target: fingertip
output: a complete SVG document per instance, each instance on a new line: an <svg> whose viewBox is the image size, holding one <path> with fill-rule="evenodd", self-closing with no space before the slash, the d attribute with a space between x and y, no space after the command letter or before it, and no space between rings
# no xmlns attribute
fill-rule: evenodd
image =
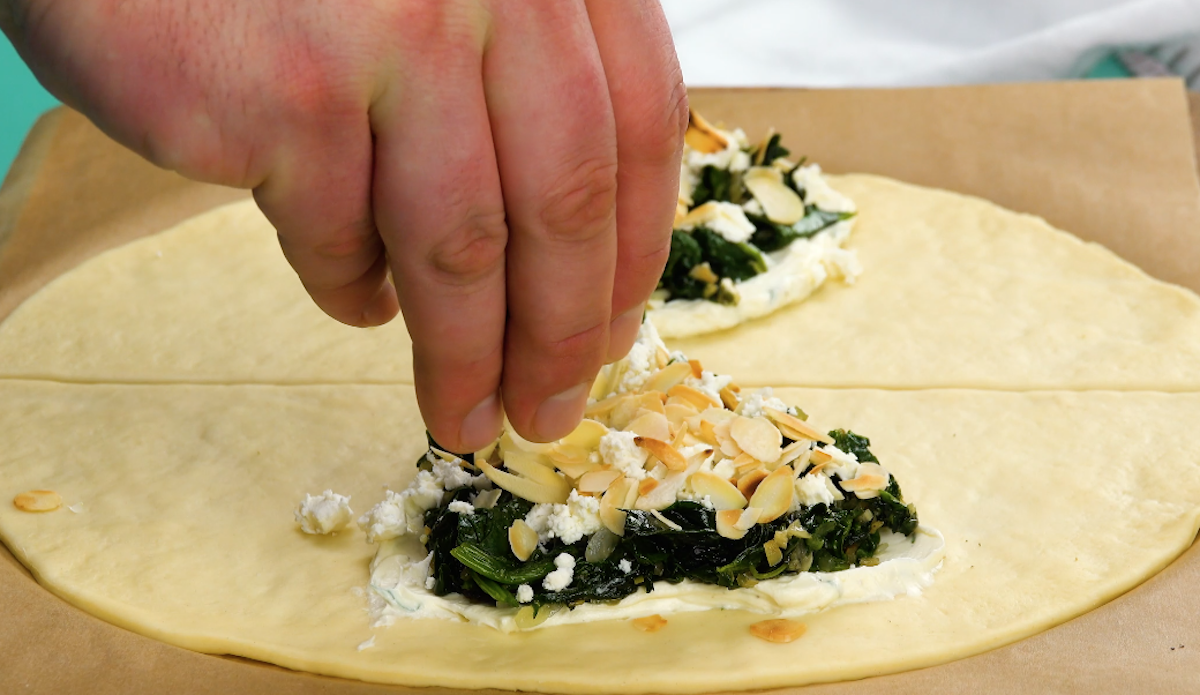
<svg viewBox="0 0 1200 695"><path fill-rule="evenodd" d="M486 397L471 410L464 419L460 429L458 448L462 449L462 453L478 451L494 441L499 436L503 421L500 397L496 391Z"/></svg>
<svg viewBox="0 0 1200 695"><path fill-rule="evenodd" d="M548 398L538 407L533 419L532 426L532 441L549 442L562 438L574 430L582 420L591 383L581 383Z"/></svg>
<svg viewBox="0 0 1200 695"><path fill-rule="evenodd" d="M612 320L609 331L609 345L605 363L612 363L625 357L635 342L642 323L645 311L645 304L641 303Z"/></svg>
<svg viewBox="0 0 1200 695"><path fill-rule="evenodd" d="M399 312L399 304L395 288L390 281L384 281L380 286L377 292L364 306L360 314L359 327L374 327L389 323Z"/></svg>

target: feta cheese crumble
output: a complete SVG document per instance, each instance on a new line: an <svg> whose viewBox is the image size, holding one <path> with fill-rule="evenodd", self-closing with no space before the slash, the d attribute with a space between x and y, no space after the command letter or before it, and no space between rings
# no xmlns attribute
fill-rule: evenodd
<svg viewBox="0 0 1200 695"><path fill-rule="evenodd" d="M475 510L475 506L471 503L459 500L453 500L447 507L450 512L468 516L474 514Z"/></svg>
<svg viewBox="0 0 1200 695"><path fill-rule="evenodd" d="M560 591L567 588L573 580L575 564L575 558L569 554L565 553L561 553L555 558L554 563L557 569L552 571L543 578L543 587L548 591Z"/></svg>
<svg viewBox="0 0 1200 695"><path fill-rule="evenodd" d="M308 494L293 513L301 531L307 534L317 535L332 534L345 528L351 522L353 513L349 505L350 497L337 494L328 489L316 496Z"/></svg>
<svg viewBox="0 0 1200 695"><path fill-rule="evenodd" d="M528 584L522 584L518 586L516 594L517 601L523 604L530 603L534 597L534 593L532 587Z"/></svg>

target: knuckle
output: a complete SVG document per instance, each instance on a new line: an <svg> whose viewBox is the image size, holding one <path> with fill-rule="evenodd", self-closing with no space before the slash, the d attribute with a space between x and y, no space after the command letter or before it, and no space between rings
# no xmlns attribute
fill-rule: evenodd
<svg viewBox="0 0 1200 695"><path fill-rule="evenodd" d="M572 244L590 241L607 233L615 223L616 180L617 164L614 158L596 157L585 161L568 174L555 180L554 184L541 197L541 208L538 216L548 238L552 241Z"/></svg>
<svg viewBox="0 0 1200 695"><path fill-rule="evenodd" d="M475 284L502 265L508 236L504 212L471 212L452 230L431 247L426 257L429 266L442 284L453 286L467 286Z"/></svg>
<svg viewBox="0 0 1200 695"><path fill-rule="evenodd" d="M687 90L680 76L676 75L669 89L660 89L646 96L636 117L627 121L629 127L620 134L629 141L622 143L625 151L644 161L672 163L681 157L684 136L689 122L689 107Z"/></svg>
<svg viewBox="0 0 1200 695"><path fill-rule="evenodd" d="M564 335L562 325L545 325L545 321L531 329L531 342L538 346L537 351L550 363L576 362L584 365L601 364L597 361L602 355L604 346L603 342L608 326L608 320L596 321L581 330Z"/></svg>

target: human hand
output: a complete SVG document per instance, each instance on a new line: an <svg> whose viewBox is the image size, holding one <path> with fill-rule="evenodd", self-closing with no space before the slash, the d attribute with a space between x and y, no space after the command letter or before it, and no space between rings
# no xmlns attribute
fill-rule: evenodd
<svg viewBox="0 0 1200 695"><path fill-rule="evenodd" d="M388 2L297 0L0 0L0 24L45 86L113 137L155 163L195 179L249 189L279 233L282 249L315 302L332 317L355 326L382 325L402 309L413 343L417 397L431 435L452 451L473 451L497 436L503 407L518 434L543 442L567 434L582 415L589 385L601 365L627 353L668 253L682 139L687 120L686 94L664 17L654 0L395 0Z"/></svg>

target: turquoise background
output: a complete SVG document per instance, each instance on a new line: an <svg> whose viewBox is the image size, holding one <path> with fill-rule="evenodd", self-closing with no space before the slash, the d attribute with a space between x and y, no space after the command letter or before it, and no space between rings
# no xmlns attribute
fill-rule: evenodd
<svg viewBox="0 0 1200 695"><path fill-rule="evenodd" d="M42 88L19 58L11 44L6 39L0 38L0 177L7 172L25 136L39 115L57 104L57 100ZM1116 60L1110 57L1097 64L1090 73L1089 77L1123 77L1129 75Z"/></svg>

